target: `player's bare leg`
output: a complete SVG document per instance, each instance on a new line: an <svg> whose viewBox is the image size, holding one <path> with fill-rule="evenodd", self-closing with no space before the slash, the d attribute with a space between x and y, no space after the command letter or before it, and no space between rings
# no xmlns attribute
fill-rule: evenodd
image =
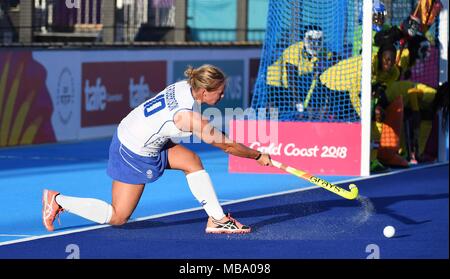
<svg viewBox="0 0 450 279"><path fill-rule="evenodd" d="M113 209L111 219L109 224L114 225L121 225L126 223L135 209L140 199L144 189L144 184L129 184L117 181L113 181L112 186L112 207Z"/></svg>
<svg viewBox="0 0 450 279"><path fill-rule="evenodd" d="M100 224L122 225L127 222L137 205L144 189L144 184L128 184L117 181L113 181L112 186L112 205L104 201L98 199L78 197L67 196L55 191L45 189L43 193L42 204L43 202L42 214L44 226L50 231L54 230L53 223L60 213L64 211L72 213L84 218Z"/></svg>

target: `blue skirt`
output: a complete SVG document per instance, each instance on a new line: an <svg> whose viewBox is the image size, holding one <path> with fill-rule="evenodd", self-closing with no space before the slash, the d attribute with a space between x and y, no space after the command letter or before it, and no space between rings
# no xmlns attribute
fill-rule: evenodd
<svg viewBox="0 0 450 279"><path fill-rule="evenodd" d="M109 154L109 158L107 170L107 174L113 179L124 183L133 184L144 184L153 182L160 178L162 174L163 174L168 162L168 145L162 148L158 156L152 157L141 156L134 153L123 145L117 137L117 132L115 132L110 145Z"/></svg>

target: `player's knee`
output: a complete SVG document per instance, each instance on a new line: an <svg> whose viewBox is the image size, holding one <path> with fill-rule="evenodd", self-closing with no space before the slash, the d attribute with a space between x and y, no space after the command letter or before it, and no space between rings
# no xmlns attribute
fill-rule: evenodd
<svg viewBox="0 0 450 279"><path fill-rule="evenodd" d="M193 153L192 154L188 164L186 164L186 167L184 171L186 175L187 174L192 173L204 169L200 158L197 154Z"/></svg>
<svg viewBox="0 0 450 279"><path fill-rule="evenodd" d="M127 216L123 214L117 213L114 209L114 212L109 223L110 225L119 226L124 224L128 222L129 216Z"/></svg>
<svg viewBox="0 0 450 279"><path fill-rule="evenodd" d="M123 225L128 222L128 218L118 217L114 218L113 217L109 223L110 225L117 226Z"/></svg>

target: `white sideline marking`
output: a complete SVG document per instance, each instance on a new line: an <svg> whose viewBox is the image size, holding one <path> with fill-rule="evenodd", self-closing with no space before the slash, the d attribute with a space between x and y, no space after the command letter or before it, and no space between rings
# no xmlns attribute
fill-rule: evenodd
<svg viewBox="0 0 450 279"><path fill-rule="evenodd" d="M0 234L0 237L31 237L34 235L30 235L14 234Z"/></svg>
<svg viewBox="0 0 450 279"><path fill-rule="evenodd" d="M27 237L22 239L0 242L0 246L9 245L24 242L40 239L53 237L70 234L98 229L107 227L111 227L111 225L97 225L84 228L49 234L44 235ZM406 172L440 166L449 164L449 162L445 162L441 163L437 163L423 166L418 166L414 167L370 176L350 179L339 181L333 182L333 184L339 184L365 180ZM222 205L226 205L249 201L259 199L293 193L315 189L321 186L311 186L298 189L289 190L275 193L256 196L237 200L228 201L220 204ZM179 214L201 210L203 210L202 206L188 209L175 211L143 217L137 218L129 221L128 223L142 221L164 217ZM7 236L13 236L11 235L4 235Z"/></svg>

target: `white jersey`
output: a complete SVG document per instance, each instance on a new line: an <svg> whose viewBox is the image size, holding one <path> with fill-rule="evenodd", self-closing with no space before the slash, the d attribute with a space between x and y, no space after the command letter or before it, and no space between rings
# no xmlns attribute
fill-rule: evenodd
<svg viewBox="0 0 450 279"><path fill-rule="evenodd" d="M170 85L154 97L141 104L130 112L120 123L118 127L118 138L122 144L136 154L143 156L152 157L157 156L163 146L172 138L186 137L192 135L192 132L186 132L182 131L176 127L173 119L175 114L182 110L192 110L195 102L192 95L190 85L185 81L181 81L174 84Z"/></svg>

